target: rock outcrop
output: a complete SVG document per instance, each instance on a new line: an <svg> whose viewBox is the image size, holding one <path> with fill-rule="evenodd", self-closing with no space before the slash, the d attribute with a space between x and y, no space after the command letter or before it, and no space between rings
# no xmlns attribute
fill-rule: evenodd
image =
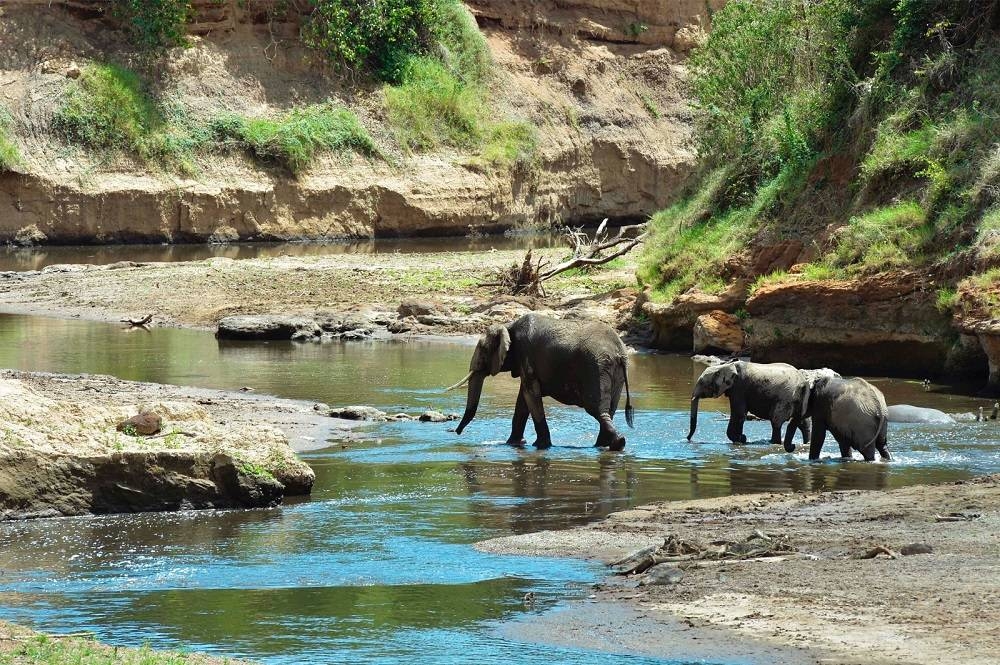
<svg viewBox="0 0 1000 665"><path fill-rule="evenodd" d="M719 310L715 310L697 318L693 328L693 351L697 354L730 353L738 353L745 347L745 334L740 319L733 315Z"/></svg>
<svg viewBox="0 0 1000 665"><path fill-rule="evenodd" d="M242 508L274 506L285 496L309 494L316 475L293 454L283 433L267 425L221 425L212 421L202 407L194 403L162 402L137 406L123 393L90 392L85 399L50 396L32 383L29 379L0 378L0 498L0 520L102 513L209 508ZM142 436L135 425L118 432L116 426L129 413L139 412L145 417L140 424L159 419L165 432L155 436ZM42 387L61 380L46 375Z"/></svg>
<svg viewBox="0 0 1000 665"><path fill-rule="evenodd" d="M322 334L322 330L315 320L309 317L276 315L239 315L225 317L218 322L216 337L220 339L239 340L303 340L316 339Z"/></svg>
<svg viewBox="0 0 1000 665"><path fill-rule="evenodd" d="M784 361L803 367L829 367L846 374L884 374L929 377L943 372L952 345L950 319L936 307L937 288L930 279L920 274L897 271L854 280L809 280L801 278L761 286L745 303L750 319L747 325L750 349L754 360L763 362Z"/></svg>

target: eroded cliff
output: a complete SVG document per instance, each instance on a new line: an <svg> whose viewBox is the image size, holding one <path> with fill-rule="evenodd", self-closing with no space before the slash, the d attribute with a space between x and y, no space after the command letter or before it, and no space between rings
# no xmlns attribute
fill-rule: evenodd
<svg viewBox="0 0 1000 665"><path fill-rule="evenodd" d="M698 40L707 21L705 4L648 2L472 3L496 66L489 88L497 116L524 118L538 129L537 156L529 167L486 168L458 150L441 150L415 155L401 151L385 121L381 88L323 72L299 40L295 16L276 19L257 3L197 3L191 48L171 50L153 69L157 98L195 118L220 111L273 115L302 104L334 100L355 112L386 158L327 156L297 177L276 168L263 168L236 154L215 154L200 158L191 176L152 169L125 157L108 159L65 144L52 129L52 115L82 64L91 61L130 62L133 55L95 9L99 2L41 2L12 0L0 12L0 92L12 118L12 137L23 158L17 169L0 174L0 241L23 243L320 239L340 237L455 234L566 222L643 218L670 202L692 168L689 117L681 87L684 76L683 52Z"/></svg>

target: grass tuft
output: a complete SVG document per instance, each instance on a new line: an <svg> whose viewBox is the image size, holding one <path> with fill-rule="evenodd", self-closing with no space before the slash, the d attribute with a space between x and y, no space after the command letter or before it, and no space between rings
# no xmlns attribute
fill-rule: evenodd
<svg viewBox="0 0 1000 665"><path fill-rule="evenodd" d="M4 108L0 106L0 172L12 170L22 163L20 152L10 136L10 128L12 124L12 119L8 111Z"/></svg>
<svg viewBox="0 0 1000 665"><path fill-rule="evenodd" d="M917 202L905 202L879 209L851 218L847 225L837 232L835 246L829 260L831 266L844 268L849 267L856 272L872 272L921 263L921 251L933 235L933 230L927 223L926 214Z"/></svg>
<svg viewBox="0 0 1000 665"><path fill-rule="evenodd" d="M261 160L277 162L296 174L305 169L320 151L353 151L370 156L378 155L379 151L368 133L350 110L328 104L319 104L292 111L278 119L262 118L248 118L233 114L218 117L211 124L215 137L224 143L237 146L248 151Z"/></svg>

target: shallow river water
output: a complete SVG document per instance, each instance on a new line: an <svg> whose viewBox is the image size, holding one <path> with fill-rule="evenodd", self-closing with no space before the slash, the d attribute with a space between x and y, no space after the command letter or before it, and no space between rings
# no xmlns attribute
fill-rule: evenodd
<svg viewBox="0 0 1000 665"><path fill-rule="evenodd" d="M765 490L880 488L955 479L1000 469L998 422L948 426L890 425L891 463L841 463L832 440L822 461L809 464L802 447L793 456L766 444L768 424L748 422L749 446L726 444L725 400L704 400L696 441L686 442L688 394L701 367L677 355L633 355L630 379L637 420L624 453L601 453L592 448L596 424L579 410L546 404L555 447L542 453L504 447L517 384L507 376L489 380L478 417L460 438L447 430L452 424L395 423L368 427L370 442L338 442L303 456L318 474L312 498L270 510L90 517L0 524L0 617L54 632L86 630L111 643L192 649L277 663L326 662L477 662L568 663L645 662L649 659L520 642L501 626L585 597L602 572L600 566L571 560L496 556L476 552L471 543L488 537L587 523L613 511L656 500L708 497ZM464 395L439 391L465 374L471 347L468 342L222 343L206 332L169 329L126 332L116 325L0 314L0 366L29 370L105 373L128 379L227 389L251 386L259 392L338 405L369 404L389 411L462 410ZM910 403L955 412L973 411L986 402L972 398L925 392L918 382L878 380L890 403ZM528 590L536 594L533 606L522 602Z"/></svg>

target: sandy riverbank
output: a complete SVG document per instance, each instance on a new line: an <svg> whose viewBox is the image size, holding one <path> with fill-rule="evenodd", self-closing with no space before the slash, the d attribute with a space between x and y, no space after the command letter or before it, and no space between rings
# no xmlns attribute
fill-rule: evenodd
<svg viewBox="0 0 1000 665"><path fill-rule="evenodd" d="M644 645L638 653L698 657L691 640L712 639L732 646L732 639L747 638L787 650L767 662L876 663L932 663L995 664L1000 662L1000 620L994 605L1000 594L1000 477L992 476L954 484L910 487L890 491L747 495L653 505L614 514L597 524L566 531L549 531L484 541L478 548L498 553L581 557L611 562L646 546L661 545L669 535L707 547L717 541L746 542L756 529L774 539L782 538L800 554L778 560L666 563L653 567L680 566L683 576L677 584L637 586L644 576L612 576L595 591L594 605L547 617L544 630L529 624L516 631L528 639L560 640L578 630L578 644L600 640L601 630L580 631L586 617L635 616L618 644L633 652L629 644ZM928 554L857 559L882 544L895 553L912 543L926 543L934 550ZM955 521L941 521L937 516L962 515Z"/></svg>
<svg viewBox="0 0 1000 665"><path fill-rule="evenodd" d="M139 264L127 262L102 266L54 265L39 271L0 274L0 311L105 321L154 315L153 324L211 329L225 316L244 314L290 314L312 316L323 313L397 317L399 303L412 298L428 302L434 307L435 317L411 322L407 332L442 334L476 334L491 321L508 321L530 309L576 312L609 320L629 311L634 294L613 293L635 284L634 264L622 260L613 267L558 277L545 283L547 297L516 302L477 285L496 270L524 260L523 250L504 250L473 254L456 252L284 257L237 260L217 258L193 262ZM568 255L566 249L535 249L534 257L554 263Z"/></svg>

